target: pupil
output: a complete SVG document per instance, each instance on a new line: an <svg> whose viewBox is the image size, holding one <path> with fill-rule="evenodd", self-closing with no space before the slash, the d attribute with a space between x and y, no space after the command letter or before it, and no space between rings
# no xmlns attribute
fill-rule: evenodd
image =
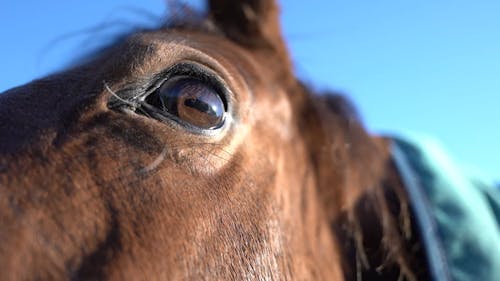
<svg viewBox="0 0 500 281"><path fill-rule="evenodd" d="M206 113L213 116L217 116L218 115L217 113L210 105L199 99L186 99L184 103L184 105L198 110L198 111Z"/></svg>

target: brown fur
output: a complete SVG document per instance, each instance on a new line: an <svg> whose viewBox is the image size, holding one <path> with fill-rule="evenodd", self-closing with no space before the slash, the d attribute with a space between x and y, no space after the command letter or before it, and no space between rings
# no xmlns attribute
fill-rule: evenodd
<svg viewBox="0 0 500 281"><path fill-rule="evenodd" d="M387 140L368 136L347 101L336 95L314 95L294 76L286 47L280 33L277 4L269 0L212 0L204 27L187 23L134 34L83 65L0 94L0 258L2 280L356 280L396 280L400 275L412 280L426 278L421 252L413 249L419 237L409 235L411 224L403 190L390 160ZM109 104L126 89L139 90L156 75L181 60L195 61L210 68L224 80L233 94L232 123L228 130L212 136L194 134L177 125L158 121L138 114L113 110Z"/></svg>

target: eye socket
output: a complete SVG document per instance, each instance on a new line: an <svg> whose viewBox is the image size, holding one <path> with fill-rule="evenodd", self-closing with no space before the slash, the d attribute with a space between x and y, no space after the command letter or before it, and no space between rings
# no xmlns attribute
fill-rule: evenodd
<svg viewBox="0 0 500 281"><path fill-rule="evenodd" d="M183 122L202 129L215 129L220 128L223 124L226 110L226 106L221 96L217 90L208 83L199 79L186 75L184 76L174 76L163 82L161 86L145 98L145 102L156 109L157 113L166 113L174 116Z"/></svg>

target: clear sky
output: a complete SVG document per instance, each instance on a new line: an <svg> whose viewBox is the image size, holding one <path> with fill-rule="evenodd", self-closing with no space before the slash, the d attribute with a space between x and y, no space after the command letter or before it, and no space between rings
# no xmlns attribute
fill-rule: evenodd
<svg viewBox="0 0 500 281"><path fill-rule="evenodd" d="M282 0L283 21L286 38L290 46L297 72L304 80L318 89L338 90L350 96L357 105L368 127L372 132L395 133L411 132L430 135L441 141L456 160L466 166L476 167L489 177L500 181L500 1L474 0L390 0L322 0ZM0 55L1 67L0 92L62 68L90 48L113 38L117 31L139 25L153 25L162 19L166 0L118 0L108 1L96 0L78 1L44 0L0 1Z"/></svg>

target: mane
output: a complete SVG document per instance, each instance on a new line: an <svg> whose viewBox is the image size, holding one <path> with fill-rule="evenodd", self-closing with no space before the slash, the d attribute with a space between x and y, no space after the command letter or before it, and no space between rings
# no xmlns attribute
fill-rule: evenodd
<svg viewBox="0 0 500 281"><path fill-rule="evenodd" d="M425 257L420 244L420 237L413 219L413 215L407 200L407 195L394 163L390 158L382 164L384 172L381 181L374 185L364 187L360 194L356 194L356 190L340 187L329 193L324 193L324 200L336 202L338 196L345 198L351 197L356 198L350 207L339 213L335 213L331 219L332 223L332 229L336 234L342 246L343 259L342 263L346 280L367 280L371 281L394 280L431 280L426 270ZM307 96L321 97L319 107L310 111L317 112L322 112L324 107L328 108L329 114L333 114L336 120L341 120L337 127L335 132L324 132L328 134L333 134L332 141L327 145L336 146L343 146L347 144L358 147L362 153L356 161L371 163L374 156L364 152L374 151L366 141L366 130L363 125L362 120L355 106L347 96L340 93L328 91L324 92L313 92L312 87L302 84L303 90ZM327 116L318 116L317 119L307 120L305 126L330 120ZM346 173L354 167L341 163L347 160L340 160L341 164L336 167ZM371 166L367 166L363 169L368 178L370 173L374 173ZM316 142L310 146L319 146ZM338 138L339 134L346 138Z"/></svg>

